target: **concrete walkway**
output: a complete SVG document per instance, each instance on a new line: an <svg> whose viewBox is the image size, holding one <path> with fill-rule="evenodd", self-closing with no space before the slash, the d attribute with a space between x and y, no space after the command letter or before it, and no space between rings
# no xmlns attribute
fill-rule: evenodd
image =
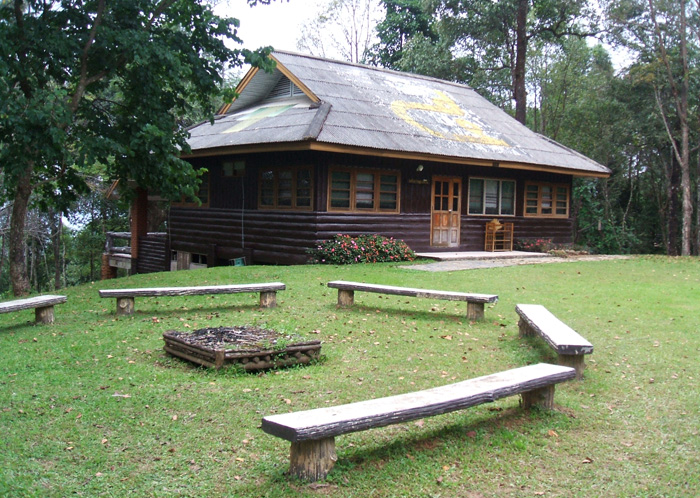
<svg viewBox="0 0 700 498"><path fill-rule="evenodd" d="M404 269L436 272L441 271L454 271L533 264L550 263L562 263L582 261L594 261L618 259L629 259L631 256L621 255L578 255L567 257L557 257L547 254L516 251L492 253L492 252L474 251L476 252L432 253L417 253L416 257L436 260L438 262L400 267Z"/></svg>

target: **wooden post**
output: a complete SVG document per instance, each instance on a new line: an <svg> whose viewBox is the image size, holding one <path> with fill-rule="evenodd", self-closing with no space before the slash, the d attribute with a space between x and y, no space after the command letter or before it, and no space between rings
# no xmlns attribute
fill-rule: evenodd
<svg viewBox="0 0 700 498"><path fill-rule="evenodd" d="M338 289L338 306L345 307L350 307L354 305L354 291L350 290Z"/></svg>
<svg viewBox="0 0 700 498"><path fill-rule="evenodd" d="M553 409L554 405L554 398L555 386L552 385L547 386L522 393L522 405L523 409L528 409L536 405L546 409Z"/></svg>
<svg viewBox="0 0 700 498"><path fill-rule="evenodd" d="M117 299L117 306L116 315L129 315L133 314L135 306L134 303L134 297L122 297Z"/></svg>
<svg viewBox="0 0 700 498"><path fill-rule="evenodd" d="M520 318L518 323L519 329L519 337L526 337L535 335L535 333L530 326L524 319Z"/></svg>
<svg viewBox="0 0 700 498"><path fill-rule="evenodd" d="M54 309L53 304L52 306L40 307L35 308L35 319L36 323L50 324L54 322Z"/></svg>
<svg viewBox="0 0 700 498"><path fill-rule="evenodd" d="M304 480L315 481L325 478L331 470L337 460L334 437L315 440L310 440L298 442L292 442L290 452L290 474Z"/></svg>
<svg viewBox="0 0 700 498"><path fill-rule="evenodd" d="M484 303L468 302L467 307L467 319L470 321L480 321L484 319Z"/></svg>
<svg viewBox="0 0 700 498"><path fill-rule="evenodd" d="M260 292L260 308L272 308L276 307L276 291L268 291L266 292Z"/></svg>
<svg viewBox="0 0 700 498"><path fill-rule="evenodd" d="M576 380L582 380L585 367L584 354L577 355L559 354L558 359L559 365L573 367L576 371Z"/></svg>
<svg viewBox="0 0 700 498"><path fill-rule="evenodd" d="M217 370L223 367L225 362L225 350L223 349L218 349L216 350L215 351L215 365L214 365Z"/></svg>

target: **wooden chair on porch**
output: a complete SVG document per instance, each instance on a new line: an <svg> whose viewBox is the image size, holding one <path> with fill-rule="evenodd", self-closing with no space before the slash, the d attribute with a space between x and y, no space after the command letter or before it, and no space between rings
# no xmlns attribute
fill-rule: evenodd
<svg viewBox="0 0 700 498"><path fill-rule="evenodd" d="M513 222L501 223L498 219L494 219L486 224L485 233L485 251L493 252L500 251L512 251L513 245Z"/></svg>

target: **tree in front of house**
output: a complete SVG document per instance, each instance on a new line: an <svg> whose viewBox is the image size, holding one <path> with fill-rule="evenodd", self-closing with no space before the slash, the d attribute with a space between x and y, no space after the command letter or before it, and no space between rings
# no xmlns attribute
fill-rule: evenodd
<svg viewBox="0 0 700 498"><path fill-rule="evenodd" d="M9 244L10 272L14 295L25 295L30 289L25 257L25 228L30 202L60 210L88 190L80 171L94 163L106 164L109 178L133 181L141 187L159 191L163 196L174 198L197 191L197 173L177 156L186 148L187 131L177 123L196 104L212 113L211 96L219 91L224 68L249 62L256 65L269 65L266 56L270 49L257 52L229 48L224 41L241 42L236 35L237 20L215 16L208 1L198 0L91 0L81 1L11 0L0 3L0 161L4 175L2 197L12 202Z"/></svg>

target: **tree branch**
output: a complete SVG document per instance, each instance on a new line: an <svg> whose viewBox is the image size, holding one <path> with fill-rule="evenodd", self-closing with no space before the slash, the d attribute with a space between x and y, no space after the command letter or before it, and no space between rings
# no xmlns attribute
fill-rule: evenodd
<svg viewBox="0 0 700 498"><path fill-rule="evenodd" d="M87 73L87 64L90 49L96 38L98 29L102 21L105 8L105 0L99 0L94 23L90 31L89 35L82 52L80 60L80 80L71 100L70 110L75 113L84 94L88 85L97 81L105 77L107 73L105 69L99 73L88 78Z"/></svg>

